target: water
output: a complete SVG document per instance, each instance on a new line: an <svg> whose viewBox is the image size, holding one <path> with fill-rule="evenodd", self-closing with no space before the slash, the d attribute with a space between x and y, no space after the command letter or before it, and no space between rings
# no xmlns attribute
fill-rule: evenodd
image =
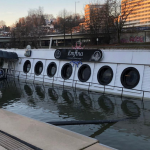
<svg viewBox="0 0 150 150"><path fill-rule="evenodd" d="M9 81L0 81L0 90L2 93L2 97L0 97L0 107L9 111L22 115L44 122L56 121L85 120L109 120L125 118L129 116L138 116L138 119L131 119L123 121L113 124L85 125L63 126L62 127L75 132L94 138L98 139L100 143L122 150L142 150L140 149L149 150L150 148L150 100L144 100L143 102L139 99L120 98L119 96L104 95L101 93L89 93L86 91L78 90L74 91L73 89L69 88L61 88L63 87L49 85L49 86L38 85L30 83L25 83L11 80Z"/></svg>

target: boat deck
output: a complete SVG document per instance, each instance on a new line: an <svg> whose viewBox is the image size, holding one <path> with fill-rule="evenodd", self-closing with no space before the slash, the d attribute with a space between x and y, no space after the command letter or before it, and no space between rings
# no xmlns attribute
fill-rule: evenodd
<svg viewBox="0 0 150 150"><path fill-rule="evenodd" d="M2 109L0 109L0 116L1 120L0 127L0 150L33 150L31 149L40 150L78 150L82 149L87 150L108 150L113 149L113 148L105 146L106 145L99 144L99 141L74 132L51 125L22 116L17 114L12 113Z"/></svg>

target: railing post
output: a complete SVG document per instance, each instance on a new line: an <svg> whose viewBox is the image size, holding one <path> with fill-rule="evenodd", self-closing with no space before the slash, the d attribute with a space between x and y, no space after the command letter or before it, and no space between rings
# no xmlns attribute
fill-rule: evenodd
<svg viewBox="0 0 150 150"><path fill-rule="evenodd" d="M142 102L144 98L144 92L143 90L143 93Z"/></svg>
<svg viewBox="0 0 150 150"><path fill-rule="evenodd" d="M105 84L104 86L104 95L105 93Z"/></svg>
<svg viewBox="0 0 150 150"><path fill-rule="evenodd" d="M75 91L76 91L76 87L77 81L76 79L75 87Z"/></svg>
<svg viewBox="0 0 150 150"><path fill-rule="evenodd" d="M123 86L122 88L121 99L123 95Z"/></svg>
<svg viewBox="0 0 150 150"><path fill-rule="evenodd" d="M90 83L89 81L88 93L89 93Z"/></svg>

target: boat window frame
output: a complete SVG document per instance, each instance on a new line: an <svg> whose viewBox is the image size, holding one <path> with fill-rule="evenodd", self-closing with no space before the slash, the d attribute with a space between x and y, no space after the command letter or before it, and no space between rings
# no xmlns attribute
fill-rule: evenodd
<svg viewBox="0 0 150 150"><path fill-rule="evenodd" d="M30 60L27 60L24 62L24 65L23 65L23 72L26 73L26 74L30 72L32 66L31 66L31 61ZM29 62L30 65L30 68L29 71L25 71L25 69L27 70L27 66L28 64L25 63ZM25 68L26 67L26 68Z"/></svg>
<svg viewBox="0 0 150 150"><path fill-rule="evenodd" d="M51 64L50 62L47 68L47 76L51 78L54 77L57 71L57 64L55 62L51 62ZM53 65L56 67L56 70L54 74L52 75L50 75L48 70L51 69L49 68L52 64ZM52 69L52 66L51 68Z"/></svg>
<svg viewBox="0 0 150 150"><path fill-rule="evenodd" d="M138 70L136 68L132 67L128 67L126 68L125 68L121 74L120 81L121 79L121 83L124 88L131 89L135 88L139 83L140 79L140 74ZM136 83L131 86L132 85L128 85L125 83L124 76L127 71L129 71L132 70L136 72L138 76L138 81L137 79Z"/></svg>
<svg viewBox="0 0 150 150"><path fill-rule="evenodd" d="M84 82L86 82L90 79L91 75L91 68L88 64L84 64L79 68L78 73L78 77L79 81ZM86 80L82 79L81 74L82 68L83 68L86 67L90 69L89 78Z"/></svg>
<svg viewBox="0 0 150 150"><path fill-rule="evenodd" d="M113 78L114 74L112 68L110 66L106 65L106 66L101 67L98 72L97 75L97 79L99 83L99 84L103 85L107 85L110 84ZM100 74L103 70L104 69L110 69L111 73L111 79L110 77L109 82L106 83L102 82L100 78Z"/></svg>
<svg viewBox="0 0 150 150"><path fill-rule="evenodd" d="M64 80L68 80L72 75L73 71L73 68L71 64L70 63L66 63L62 66L61 71L61 76ZM70 66L71 68L71 73L69 77L65 77L63 73L63 69L67 66Z"/></svg>
<svg viewBox="0 0 150 150"><path fill-rule="evenodd" d="M41 61L37 61L39 62L36 62L34 69L35 76L36 75L38 76L42 74L43 70L43 62ZM36 67L38 64L42 64L42 71L39 73L36 72Z"/></svg>

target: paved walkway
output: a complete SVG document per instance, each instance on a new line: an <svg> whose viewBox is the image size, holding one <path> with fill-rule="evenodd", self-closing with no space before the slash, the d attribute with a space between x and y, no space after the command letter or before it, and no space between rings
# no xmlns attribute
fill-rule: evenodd
<svg viewBox="0 0 150 150"><path fill-rule="evenodd" d="M0 125L0 136L0 150L5 150L5 148L8 149L8 145L10 150L17 150L15 146L20 144L14 144L14 142L19 142L25 150L26 150L25 146L31 146L31 149L35 147L39 149L48 150L77 150L81 149L88 150L108 150L113 149L99 144L99 141L71 131L45 123L41 122L22 116L12 113L2 109L0 109L0 116L1 120ZM8 138L12 138L12 141L10 139L8 140L7 141L5 135Z"/></svg>

